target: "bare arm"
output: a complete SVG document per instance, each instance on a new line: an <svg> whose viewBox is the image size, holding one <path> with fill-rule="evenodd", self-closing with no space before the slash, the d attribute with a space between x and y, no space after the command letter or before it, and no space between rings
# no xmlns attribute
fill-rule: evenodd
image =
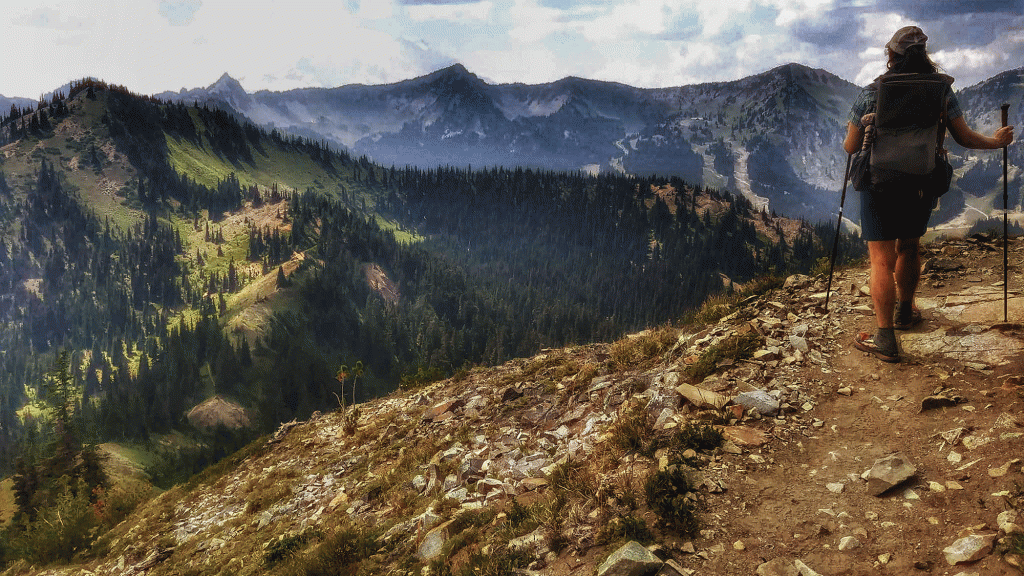
<svg viewBox="0 0 1024 576"><path fill-rule="evenodd" d="M949 129L955 141L966 148L977 149L997 149L1009 145L1013 140L1013 126L1008 126L1002 127L996 130L991 137L985 136L971 129L966 123L962 116L953 120L950 124Z"/></svg>
<svg viewBox="0 0 1024 576"><path fill-rule="evenodd" d="M863 128L858 128L852 123L848 123L848 128L847 135L844 141L843 146L844 150L849 154L853 154L860 150L862 146L863 136Z"/></svg>

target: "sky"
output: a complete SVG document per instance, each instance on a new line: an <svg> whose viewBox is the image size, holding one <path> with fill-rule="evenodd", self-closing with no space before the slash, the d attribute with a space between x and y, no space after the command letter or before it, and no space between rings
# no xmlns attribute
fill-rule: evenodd
<svg viewBox="0 0 1024 576"><path fill-rule="evenodd" d="M861 85L884 71L884 45L898 28L913 24L923 27L933 59L964 88L1024 64L1024 0L287 0L75 0L69 1L5 0L0 16L0 96L36 98L70 81L90 76L145 94L209 86L227 72L249 92L358 84L387 84L420 76L458 62L489 83L545 83L572 76L649 88L735 80L791 62L824 69Z"/></svg>

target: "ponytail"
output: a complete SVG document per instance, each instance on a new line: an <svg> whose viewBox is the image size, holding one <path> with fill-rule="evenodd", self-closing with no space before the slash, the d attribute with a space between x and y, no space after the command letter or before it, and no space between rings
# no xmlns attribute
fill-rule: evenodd
<svg viewBox="0 0 1024 576"><path fill-rule="evenodd" d="M924 45L914 45L908 47L903 55L888 50L889 59L887 65L888 71L892 73L935 73L939 72L938 66L932 61L928 55Z"/></svg>

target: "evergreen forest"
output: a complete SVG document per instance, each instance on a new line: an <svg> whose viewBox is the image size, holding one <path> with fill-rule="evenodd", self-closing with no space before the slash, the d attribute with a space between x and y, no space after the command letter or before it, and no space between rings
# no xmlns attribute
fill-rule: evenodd
<svg viewBox="0 0 1024 576"><path fill-rule="evenodd" d="M706 299L764 276L810 271L830 253L836 225L793 221L755 208L743 197L687 184L677 178L443 166L432 170L381 166L315 141L253 126L226 112L197 105L169 104L94 80L84 80L36 107L0 114L0 440L0 478L13 474L24 514L61 494L46 482L69 477L98 486L93 457L69 457L69 450L111 442L140 446L159 456L147 470L158 485L176 483L281 423L453 374L476 365L492 365L552 347L608 340L654 325L681 321ZM250 427L201 429L187 418L192 408L216 396L245 407ZM839 241L842 259L861 255L861 243L844 235ZM338 374L342 366L360 366L353 380Z"/></svg>

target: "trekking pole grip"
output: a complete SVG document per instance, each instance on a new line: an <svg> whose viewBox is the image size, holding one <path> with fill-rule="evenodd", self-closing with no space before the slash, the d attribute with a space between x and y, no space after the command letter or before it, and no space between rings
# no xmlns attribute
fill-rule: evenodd
<svg viewBox="0 0 1024 576"><path fill-rule="evenodd" d="M1006 127L1008 124L1008 112L1010 105L1009 103L1005 103L1001 105L1001 126Z"/></svg>

